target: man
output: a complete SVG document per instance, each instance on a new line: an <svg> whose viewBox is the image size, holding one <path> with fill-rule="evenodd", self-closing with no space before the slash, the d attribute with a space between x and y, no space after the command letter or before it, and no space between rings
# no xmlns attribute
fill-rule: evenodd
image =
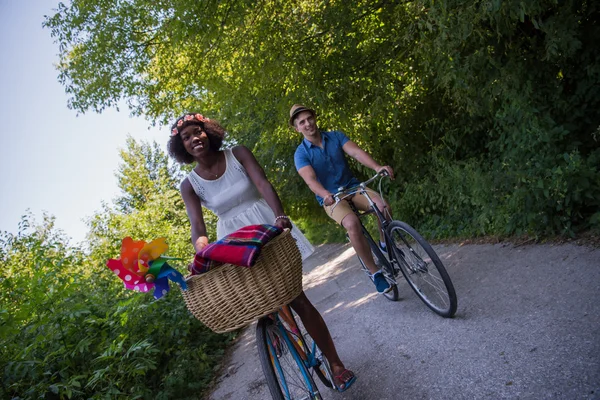
<svg viewBox="0 0 600 400"><path fill-rule="evenodd" d="M391 167L378 164L369 154L360 148L343 133L339 131L320 132L317 126L315 111L302 105L294 104L290 110L289 124L305 137L295 152L294 159L297 171L304 180L328 215L347 230L349 239L357 254L363 261L370 273L378 293L387 293L392 289L373 259L370 247L362 232L359 219L352 211L348 202L343 201L333 208L335 202L333 196L341 186L353 186L360 183L351 172L345 154L349 155L363 165L376 171L386 170L393 180L393 171ZM359 210L365 210L370 206L367 200L363 195L356 194L351 200ZM389 206L378 196L371 196L378 208L390 212ZM380 241L380 245L385 252L385 244Z"/></svg>

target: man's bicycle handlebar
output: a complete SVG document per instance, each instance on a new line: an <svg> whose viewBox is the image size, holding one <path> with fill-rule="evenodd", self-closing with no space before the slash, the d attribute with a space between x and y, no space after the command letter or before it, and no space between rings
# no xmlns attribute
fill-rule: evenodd
<svg viewBox="0 0 600 400"><path fill-rule="evenodd" d="M389 173L384 169L382 169L372 177L365 181L360 183L359 184L349 188L343 187L338 188L338 192L333 195L336 204L348 197L355 194L361 190L367 190L367 186L372 182L377 179L381 177L389 177Z"/></svg>

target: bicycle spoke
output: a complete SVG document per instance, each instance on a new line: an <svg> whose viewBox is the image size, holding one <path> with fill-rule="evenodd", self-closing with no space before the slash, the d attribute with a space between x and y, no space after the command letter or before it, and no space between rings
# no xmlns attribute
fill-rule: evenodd
<svg viewBox="0 0 600 400"><path fill-rule="evenodd" d="M415 242L414 244L410 244L408 253L412 259L410 266L412 273L412 279L421 282L416 285L419 292L428 298L437 298L445 307L449 305L448 294L444 283L437 270L430 259L427 255L421 255L414 247L419 244ZM404 242L406 245L407 241Z"/></svg>
<svg viewBox="0 0 600 400"><path fill-rule="evenodd" d="M433 289L433 294L437 295L438 300L442 303L445 308L450 304L448 298L448 293L441 278L427 274L420 277L425 282L430 285L424 285L424 288L428 286ZM421 287L420 292L427 295Z"/></svg>
<svg viewBox="0 0 600 400"><path fill-rule="evenodd" d="M440 276L435 274L431 273L431 268L426 267L432 262L424 261L422 257L418 257L421 259L415 263L417 265L413 268L411 268L413 271L413 276L416 275L426 283L429 284L422 286L419 290L423 293L425 293L423 288L428 286L432 288L442 302L446 305L448 305L448 293L445 286L444 282ZM420 260L427 266L424 268L420 265ZM435 266L433 266L436 273Z"/></svg>

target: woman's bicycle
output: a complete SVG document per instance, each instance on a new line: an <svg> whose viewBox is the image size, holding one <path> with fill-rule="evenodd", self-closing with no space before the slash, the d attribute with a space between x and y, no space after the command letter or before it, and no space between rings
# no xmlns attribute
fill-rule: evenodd
<svg viewBox="0 0 600 400"><path fill-rule="evenodd" d="M392 287L390 291L384 294L388 299L394 301L398 300L398 282L400 271L410 286L421 300L432 310L443 317L453 317L457 308L457 298L453 284L441 260L431 246L416 230L406 223L386 217L373 201L370 194L377 194L366 186L379 178L379 197L383 199L381 185L383 178L388 176L386 172L382 171L364 182L349 188L342 188L333 196L337 204L342 201L348 201L352 209L361 222L362 231L370 246L376 264L381 267L383 274ZM386 255L373 238L365 226L363 218L370 214L375 214L385 238ZM368 211L362 212L357 209L351 201L351 197L356 194L362 194L368 199L370 206ZM370 277L369 272L364 263L359 257L362 268Z"/></svg>
<svg viewBox="0 0 600 400"><path fill-rule="evenodd" d="M314 379L315 374L325 386L332 388L333 376L328 361L306 331L300 319L290 307L285 306L278 311L262 318L258 321L256 329L257 347L262 367L273 400L322 399L321 395Z"/></svg>

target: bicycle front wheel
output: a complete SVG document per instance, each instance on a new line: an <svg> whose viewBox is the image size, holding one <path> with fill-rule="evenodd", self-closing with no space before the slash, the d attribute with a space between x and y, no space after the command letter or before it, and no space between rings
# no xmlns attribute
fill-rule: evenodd
<svg viewBox="0 0 600 400"><path fill-rule="evenodd" d="M302 321L295 311L290 308L293 322L296 326L297 330L287 325L284 320L284 325L293 340L300 344L302 352L303 352L307 360L308 366L314 371L316 375L325 386L332 389L333 374L328 360L321 350L314 341L307 331Z"/></svg>
<svg viewBox="0 0 600 400"><path fill-rule="evenodd" d="M401 221L392 221L386 230L391 242L395 260L409 284L422 301L432 310L443 317L451 317L455 314L457 307L457 299L454 287L448 274L443 264L429 243L411 226Z"/></svg>
<svg viewBox="0 0 600 400"><path fill-rule="evenodd" d="M262 368L273 400L296 400L300 399L321 400L322 398L315 383L295 348L290 344L290 340L285 330L279 328L272 319L265 317L259 320L256 328L257 346Z"/></svg>

